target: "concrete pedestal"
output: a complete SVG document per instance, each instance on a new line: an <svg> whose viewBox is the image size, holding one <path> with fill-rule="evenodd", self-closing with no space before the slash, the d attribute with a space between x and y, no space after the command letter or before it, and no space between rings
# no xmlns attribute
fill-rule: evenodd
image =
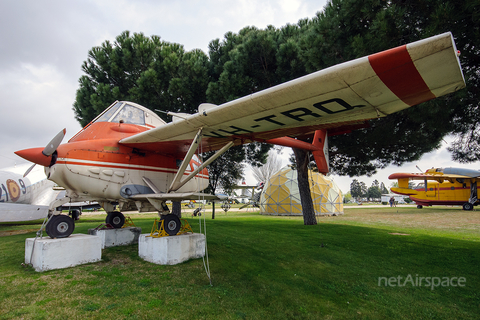
<svg viewBox="0 0 480 320"><path fill-rule="evenodd" d="M192 234L186 234L174 236L169 236L158 238L149 237L149 234L142 234L139 239L139 256L145 260L156 264L165 265L175 265L191 259L200 258L205 255L205 235L196 233Z"/></svg>
<svg viewBox="0 0 480 320"><path fill-rule="evenodd" d="M56 239L46 238L40 239L39 237L35 242L35 238L27 238L25 244L25 264L31 263L36 271L40 272L49 270L66 268L88 263L101 261L101 239L96 236L81 234L73 234L66 238Z"/></svg>
<svg viewBox="0 0 480 320"><path fill-rule="evenodd" d="M98 230L96 229L89 229L88 231L90 235L95 235L101 238L102 245L102 249L106 247L110 247L119 246L129 245L138 243L138 240L141 233L141 228L133 227L125 227L127 228L109 229Z"/></svg>

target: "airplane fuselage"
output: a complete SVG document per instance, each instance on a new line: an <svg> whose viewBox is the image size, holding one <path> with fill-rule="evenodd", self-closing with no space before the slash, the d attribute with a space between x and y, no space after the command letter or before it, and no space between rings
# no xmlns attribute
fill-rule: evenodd
<svg viewBox="0 0 480 320"><path fill-rule="evenodd" d="M133 195L149 193L156 193L144 182L144 176L153 182L160 192L167 192L170 185L178 169L178 164L183 159L178 159L170 155L163 154L161 149L156 152L140 152L117 143L121 139L131 134L147 130L143 127L131 124L101 122L91 124L87 129L80 132L66 144L60 145L57 150L55 165L44 168L48 178L67 190L67 196L77 200L113 201L128 202L128 198ZM208 173L205 168L197 176L180 188L179 192L195 192L205 189L208 185ZM191 172L201 163L196 155L190 162L187 172ZM91 135L95 135L96 139Z"/></svg>
<svg viewBox="0 0 480 320"><path fill-rule="evenodd" d="M410 199L418 205L426 206L439 205L462 205L468 201L470 196L470 182L468 181L462 183L454 181L454 183L446 182L441 183L437 182L427 182L427 188L418 188L414 189L417 193L414 195L410 195Z"/></svg>

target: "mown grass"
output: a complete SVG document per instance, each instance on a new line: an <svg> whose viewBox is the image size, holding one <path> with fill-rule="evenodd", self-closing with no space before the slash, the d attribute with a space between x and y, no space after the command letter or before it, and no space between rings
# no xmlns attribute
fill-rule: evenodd
<svg viewBox="0 0 480 320"><path fill-rule="evenodd" d="M480 214L476 211L466 213L458 209L438 208L379 208L347 209L344 216L319 218L317 226L304 226L301 217L265 217L252 212L228 213L217 211L215 220L207 217L208 255L213 287L206 276L202 259L192 260L176 266L160 266L143 261L138 256L137 246L108 248L103 251L101 262L60 270L37 273L30 267L23 267L25 238L36 236L34 232L0 237L0 319L111 319L356 319L478 319L480 270ZM462 277L466 278L466 287L431 287L407 285L403 287L378 286L379 277ZM94 216L83 216L76 226L75 232L83 233L103 222L104 215ZM142 227L143 232L149 232L155 215L147 214L130 215L137 226ZM0 225L0 232L7 230L35 229L40 224L14 225ZM199 227L197 218L188 218L195 232Z"/></svg>

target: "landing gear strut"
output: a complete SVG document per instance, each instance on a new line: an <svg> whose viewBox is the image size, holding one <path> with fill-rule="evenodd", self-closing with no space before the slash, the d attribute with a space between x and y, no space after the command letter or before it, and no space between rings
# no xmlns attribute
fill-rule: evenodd
<svg viewBox="0 0 480 320"><path fill-rule="evenodd" d="M107 215L105 222L115 228L120 228L124 225L125 221L125 217L121 212L115 211L113 212L109 212Z"/></svg>
<svg viewBox="0 0 480 320"><path fill-rule="evenodd" d="M477 182L471 182L470 190L471 192L470 196L469 201L463 204L463 210L469 211L473 210L474 204L478 201L478 197Z"/></svg>

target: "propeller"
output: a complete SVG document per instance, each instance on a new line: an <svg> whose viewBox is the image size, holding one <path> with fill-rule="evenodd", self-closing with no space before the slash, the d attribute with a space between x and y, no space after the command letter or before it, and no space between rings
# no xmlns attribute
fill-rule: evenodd
<svg viewBox="0 0 480 320"><path fill-rule="evenodd" d="M47 145L43 150L42 153L46 156L51 156L56 150L61 143L66 133L66 129L65 128L57 134Z"/></svg>
<svg viewBox="0 0 480 320"><path fill-rule="evenodd" d="M34 163L34 164L30 166L24 174L23 177L25 178L33 169L36 165L36 163Z"/></svg>
<svg viewBox="0 0 480 320"><path fill-rule="evenodd" d="M48 167L52 165L52 156L55 152L62 141L66 133L66 129L63 129L49 142L45 148L34 148L21 150L14 153L25 159L34 163L29 169L25 172L24 177L29 174L37 163L43 166Z"/></svg>

